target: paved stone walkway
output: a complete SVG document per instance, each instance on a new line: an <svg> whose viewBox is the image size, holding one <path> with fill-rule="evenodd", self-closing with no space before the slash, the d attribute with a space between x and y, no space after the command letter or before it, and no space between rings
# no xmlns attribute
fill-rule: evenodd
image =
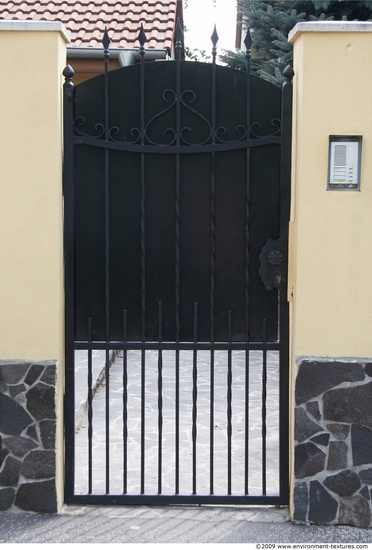
<svg viewBox="0 0 372 550"><path fill-rule="evenodd" d="M292 525L288 520L288 510L261 507L185 506L150 507L142 506L65 506L61 515L0 513L0 543L21 543L29 545L33 543L68 543L72 544L83 543L95 545L112 543L131 544L194 544L199 548L202 543L215 544L225 544L238 543L246 547L247 543L272 544L271 549L278 543L323 543L325 548L331 548L330 543L352 544L354 549L358 543L370 544L372 529L361 529L345 526L312 526Z"/></svg>
<svg viewBox="0 0 372 550"><path fill-rule="evenodd" d="M140 494L141 435L141 352L129 351L128 359L128 494ZM249 422L249 493L260 495L262 488L262 351L250 352ZM145 445L145 494L158 494L158 352L148 350L146 354ZM214 493L223 495L227 493L227 352L215 352L214 455ZM197 411L197 494L209 494L210 420L210 352L198 352ZM123 494L123 359L122 355L117 357L110 370L109 397L110 431L110 494ZM245 405L244 401L245 355L244 351L234 351L232 358L232 495L244 495L244 425ZM162 494L174 494L175 476L175 352L163 352L163 387ZM192 494L192 397L193 389L192 366L192 352L180 352L180 494ZM277 352L268 352L267 365L267 494L278 494L279 480L279 454L278 450L279 428L279 380ZM93 494L105 493L105 463L106 441L105 419L106 409L106 392L105 383L102 379L93 401ZM86 494L88 485L88 424L86 414L76 436L76 494ZM76 384L80 397L86 393L86 352L78 352L78 372ZM103 365L104 353L93 353L96 372L100 371L99 364Z"/></svg>
<svg viewBox="0 0 372 550"><path fill-rule="evenodd" d="M88 359L86 351L76 351L75 356L75 428L80 429L87 411L87 387L88 383L87 378ZM92 353L92 388L94 397L100 385L104 382L105 376L105 354L101 351L95 349ZM115 353L111 351L110 358L110 366L116 357Z"/></svg>

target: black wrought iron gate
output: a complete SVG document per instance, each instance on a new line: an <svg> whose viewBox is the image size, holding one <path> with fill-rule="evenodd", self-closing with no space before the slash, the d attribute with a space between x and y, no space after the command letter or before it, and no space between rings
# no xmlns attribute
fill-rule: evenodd
<svg viewBox="0 0 372 550"><path fill-rule="evenodd" d="M176 61L145 63L145 33L140 29L140 64L109 72L109 37L103 36L105 73L74 88L72 68L65 68L65 154L64 169L66 314L66 390L65 409L66 467L65 498L68 503L147 503L286 504L288 499L288 312L286 292L287 228L289 218L292 69L286 68L283 90L250 75L250 35L246 36L247 73L216 65L217 33L212 35L212 64L180 60L182 32L178 26L175 38ZM86 411L82 426L75 424L81 391ZM95 363L104 367L96 389Z"/></svg>

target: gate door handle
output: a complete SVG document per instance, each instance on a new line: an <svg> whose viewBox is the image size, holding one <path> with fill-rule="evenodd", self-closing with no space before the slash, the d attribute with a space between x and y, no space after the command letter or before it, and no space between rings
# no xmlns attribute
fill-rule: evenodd
<svg viewBox="0 0 372 550"><path fill-rule="evenodd" d="M266 290L270 291L274 288L279 289L282 283L286 281L287 267L287 241L283 239L279 239L275 241L273 239L269 238L263 247L259 256L260 266L258 272L261 279L265 286Z"/></svg>

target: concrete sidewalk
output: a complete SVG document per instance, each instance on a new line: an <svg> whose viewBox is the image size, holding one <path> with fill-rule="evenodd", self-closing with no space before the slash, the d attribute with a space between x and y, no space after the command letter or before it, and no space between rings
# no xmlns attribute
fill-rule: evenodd
<svg viewBox="0 0 372 550"><path fill-rule="evenodd" d="M372 543L372 529L361 529L344 526L303 526L293 525L288 521L288 509L196 506L192 507L103 507L65 506L62 513L58 515L48 515L0 513L0 543L174 543L323 543Z"/></svg>

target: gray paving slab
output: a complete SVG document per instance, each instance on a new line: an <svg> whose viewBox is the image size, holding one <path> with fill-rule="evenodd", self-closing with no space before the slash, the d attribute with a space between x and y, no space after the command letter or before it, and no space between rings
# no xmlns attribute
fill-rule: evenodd
<svg viewBox="0 0 372 550"><path fill-rule="evenodd" d="M75 352L75 425L76 429L80 428L87 411L88 397L88 375L88 352L81 350ZM94 396L105 378L105 352L98 350L93 350L92 355L92 392ZM110 353L110 365L114 361L116 354L113 352Z"/></svg>
<svg viewBox="0 0 372 550"><path fill-rule="evenodd" d="M157 494L159 453L161 448L163 494L175 494L175 352L162 353L162 437L159 443L159 399L158 356L157 351L147 351L146 355L145 378L145 416L144 453L146 494ZM93 401L93 494L106 493L106 409L109 402L110 494L123 494L124 446L123 395L123 355L114 361L110 370L108 397L106 380L101 379ZM250 354L249 377L249 424L248 431L249 453L249 495L262 495L263 473L262 418L263 370L262 352L253 350ZM127 448L128 473L127 486L128 494L140 494L141 434L141 395L142 379L141 352L129 350L126 360L128 377L127 422L128 435ZM228 453L227 448L227 352L216 352L214 358L214 413L213 436L214 476L214 494L227 494ZM232 494L244 495L245 449L245 351L237 351L232 354L232 425L231 453L232 473ZM197 468L197 494L209 494L210 482L210 412L211 408L210 387L210 352L199 352L197 363L197 437L196 446ZM279 495L279 369L277 352L268 352L267 360L266 415L266 494ZM180 454L180 494L192 494L192 479L193 359L192 352L180 352L180 406L179 442ZM76 460L75 465L76 479L75 486L76 494L86 494L88 485L88 421L86 413L75 437ZM87 377L79 375L82 381Z"/></svg>

